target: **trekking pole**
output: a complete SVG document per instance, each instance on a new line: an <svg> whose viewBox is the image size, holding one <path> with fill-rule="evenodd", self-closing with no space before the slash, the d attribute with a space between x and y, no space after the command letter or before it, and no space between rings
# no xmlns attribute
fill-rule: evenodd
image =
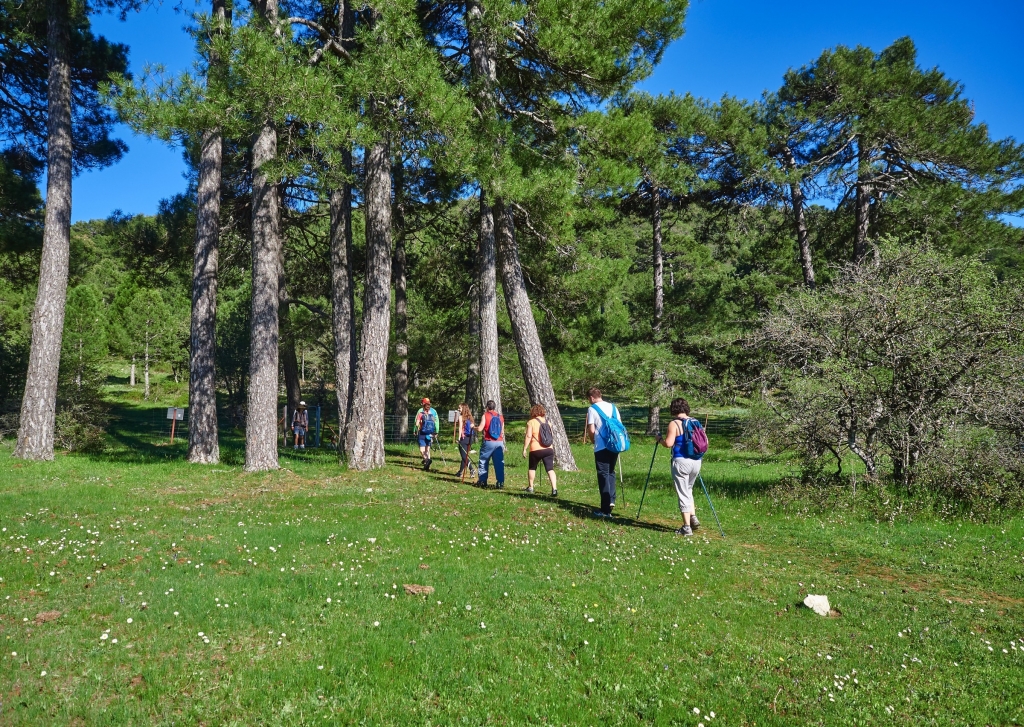
<svg viewBox="0 0 1024 727"><path fill-rule="evenodd" d="M624 465L623 464L623 459L620 454L620 456L618 459L618 471L620 483L620 487L622 499L623 506L627 506L624 483L623 474Z"/></svg>
<svg viewBox="0 0 1024 727"><path fill-rule="evenodd" d="M725 534L712 502L708 491L701 475L698 472L698 476L712 512L715 518L723 538L725 537Z"/></svg>
<svg viewBox="0 0 1024 727"><path fill-rule="evenodd" d="M637 520L639 519L652 471L658 448L660 441L656 441L654 448L647 478L644 487L636 518Z"/></svg>
<svg viewBox="0 0 1024 727"><path fill-rule="evenodd" d="M442 460L447 468L447 462L443 449L440 445L440 437L433 443L434 448L441 454Z"/></svg>

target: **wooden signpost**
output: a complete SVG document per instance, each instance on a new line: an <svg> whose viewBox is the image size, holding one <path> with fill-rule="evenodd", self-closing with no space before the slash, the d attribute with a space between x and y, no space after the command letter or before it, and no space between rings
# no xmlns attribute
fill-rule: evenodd
<svg viewBox="0 0 1024 727"><path fill-rule="evenodd" d="M184 419L186 408L171 407L167 409L167 419L170 419L172 423L171 426L170 443L173 444L175 435L175 430L176 422Z"/></svg>

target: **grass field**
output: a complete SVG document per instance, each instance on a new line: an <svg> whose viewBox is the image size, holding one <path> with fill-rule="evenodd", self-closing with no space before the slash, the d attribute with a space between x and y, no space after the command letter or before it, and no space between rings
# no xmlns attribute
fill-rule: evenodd
<svg viewBox="0 0 1024 727"><path fill-rule="evenodd" d="M640 523L634 517L652 449L642 441L625 457L626 497L614 522L589 517L597 499L592 458L580 447L581 473L560 474L560 499L522 494L526 470L514 447L505 491L482 490L461 483L448 472L421 473L414 448L389 447L387 469L367 475L342 471L329 453L282 454L280 472L243 474L237 464L197 468L181 461L184 444L123 430L103 455L59 455L55 463L21 463L0 448L0 642L0 725L590 724L755 725L790 724L1018 724L1024 721L1024 530L1018 518L995 525L917 519L878 523L847 509L828 516L774 514L764 492L783 469L716 440L703 468L727 537L721 538L701 494L697 502L704 527L690 540L673 534L679 522L664 452L660 455ZM837 614L823 618L797 604L809 593L827 594ZM226 461L237 462L238 439L225 439ZM407 595L404 584L431 586L430 595ZM139 420L159 415L138 407Z"/></svg>

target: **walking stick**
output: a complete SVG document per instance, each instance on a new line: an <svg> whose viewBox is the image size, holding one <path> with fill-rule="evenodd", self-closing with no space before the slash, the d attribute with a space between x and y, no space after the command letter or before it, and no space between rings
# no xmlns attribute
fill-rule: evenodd
<svg viewBox="0 0 1024 727"><path fill-rule="evenodd" d="M637 520L639 519L652 471L660 440L655 442L655 446L653 452L648 474L645 483L636 518Z"/></svg>
<svg viewBox="0 0 1024 727"><path fill-rule="evenodd" d="M707 499L711 510L715 518L723 538L725 537L725 534L712 502L708 491L701 475L698 473L699 479Z"/></svg>
<svg viewBox="0 0 1024 727"><path fill-rule="evenodd" d="M623 506L627 506L625 494L624 482L623 475L623 469L624 467L621 454L617 461L621 493Z"/></svg>

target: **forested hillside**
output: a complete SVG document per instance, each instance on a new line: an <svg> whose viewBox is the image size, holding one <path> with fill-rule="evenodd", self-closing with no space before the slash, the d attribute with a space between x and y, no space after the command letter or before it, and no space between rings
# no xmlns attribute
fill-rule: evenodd
<svg viewBox="0 0 1024 727"><path fill-rule="evenodd" d="M489 398L509 412L547 404L562 467L576 467L556 406L581 402L592 385L625 405L648 409L648 432L658 432L661 408L680 392L706 406L738 406L775 418L767 430L799 432L809 473L830 457L903 477L951 436L953 421L1015 440L1021 417L1012 407L990 422L960 388L1003 392L1014 403L1021 384L1010 374L997 386L969 350L983 343L937 337L932 346L952 346L964 365L932 387L949 407L927 418L906 401L923 395L916 382L889 403L881 394L852 395L840 376L837 393L816 400L788 375L813 369L808 348L765 334L810 294L825 308L847 305L838 293L873 269L919 281L913 310L941 310L921 270L973 271L957 290L989 300L993 314L1016 312L1022 271L1024 149L1013 140L992 139L957 80L920 65L909 37L882 49L835 47L780 77L778 88L755 99L651 96L635 90L682 32L686 3L491 4L258 5L236 8L215 0L209 15L196 15L197 71L172 78L125 76L125 50L90 35L86 10L68 9L64 24L5 3L6 52L20 81L2 107L5 145L0 190L0 322L5 432L20 429L18 455L48 457L46 406L102 427L101 369L116 359L148 400L154 366L188 385L190 461L217 462L218 416L244 429L248 470L275 468L279 409L308 398L324 405L337 426L339 455L357 470L382 465L385 414L406 422L411 402L428 395L443 409L467 401L476 413ZM70 107L66 148L48 144L49 163L81 168L113 162L123 146L108 137L114 113L136 130L182 145L191 171L188 187L151 217L122 215L75 225L43 206L36 187L45 163L37 143ZM70 100L47 95L40 60L49 52L51 77L59 33L71 33ZM1014 373L1022 360L1012 326L986 319L984 335ZM905 299L871 312L865 331L897 324ZM856 363L842 353L842 366L885 368L890 385L904 364L884 358ZM50 173L48 199L60 200L61 176ZM869 455L881 440L914 444Z"/></svg>

